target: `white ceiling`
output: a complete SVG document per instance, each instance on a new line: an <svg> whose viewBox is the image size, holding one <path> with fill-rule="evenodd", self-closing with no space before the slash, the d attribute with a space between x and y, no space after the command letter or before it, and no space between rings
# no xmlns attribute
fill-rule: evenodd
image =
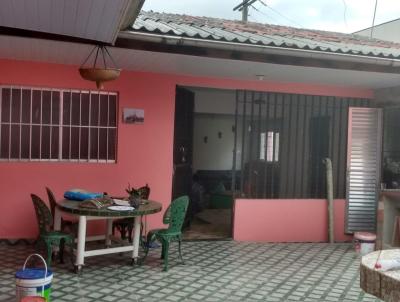
<svg viewBox="0 0 400 302"><path fill-rule="evenodd" d="M264 80L283 82L316 83L321 84L368 88L379 88L397 86L400 81L400 74L386 74L382 73L332 69L269 64L222 59L207 58L183 55L161 53L115 48L109 49L119 68L127 70L142 71L197 76L227 78L246 80L257 80L256 75L264 74ZM81 44L8 36L0 36L0 58L46 62L65 64L80 65L89 53L93 46Z"/></svg>
<svg viewBox="0 0 400 302"><path fill-rule="evenodd" d="M0 0L0 26L64 35L111 43L113 42L119 31L119 27L125 15L129 0L28 0Z"/></svg>

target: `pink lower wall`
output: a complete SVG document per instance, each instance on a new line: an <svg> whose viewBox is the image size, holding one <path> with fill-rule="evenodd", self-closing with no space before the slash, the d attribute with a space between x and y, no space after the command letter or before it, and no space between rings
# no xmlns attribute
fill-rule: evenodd
<svg viewBox="0 0 400 302"><path fill-rule="evenodd" d="M253 199L236 199L234 209L234 222L233 239L240 241L281 242L326 242L328 239L328 222L327 201L323 199L299 199L295 200L283 199L251 200ZM345 200L339 199L334 201L334 234L336 242L350 241L353 237L344 234L344 224Z"/></svg>
<svg viewBox="0 0 400 302"><path fill-rule="evenodd" d="M249 89L268 91L368 98L373 98L372 90L322 85L260 81L243 81L228 79L205 78L129 71L124 71L118 80L106 84L106 90L117 91L119 95L118 149L116 164L111 164L35 162L0 162L0 238L34 238L37 234L36 220L29 194L33 192L45 198L45 186L52 188L59 199L66 189L78 187L101 192L106 191L111 194L123 194L128 182L135 187L148 183L151 188L151 199L162 202L164 210L170 201L172 177L172 158L175 91L176 85L198 86L229 89ZM95 85L80 78L77 66L7 60L0 60L0 84L5 84L59 88L95 89ZM121 124L121 112L123 107L140 108L145 109L145 122L141 125ZM250 212L239 200L237 204L237 223L246 223L245 217ZM162 213L149 216L149 228L161 226ZM253 229L245 224L237 229L238 240L245 238L242 229ZM320 212L320 205L316 205L316 212ZM307 215L306 211L301 215Z"/></svg>

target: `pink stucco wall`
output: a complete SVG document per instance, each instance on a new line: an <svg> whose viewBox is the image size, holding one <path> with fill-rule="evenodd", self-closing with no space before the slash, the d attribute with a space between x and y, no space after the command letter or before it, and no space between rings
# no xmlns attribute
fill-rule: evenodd
<svg viewBox="0 0 400 302"><path fill-rule="evenodd" d="M119 92L118 150L116 164L33 162L0 162L0 238L34 238L37 233L35 216L29 193L35 193L45 198L45 186L52 188L59 199L67 188L83 188L94 191L106 191L111 194L123 194L128 182L135 187L148 183L151 188L151 198L162 202L164 207L170 203L172 175L172 153L175 89L177 85L199 86L230 89L252 89L256 90L326 95L372 98L372 90L330 86L260 81L241 81L229 79L218 79L127 71L123 71L121 77L116 81L106 84L106 90ZM0 84L7 84L61 88L94 89L96 85L81 79L75 66L6 60L0 60ZM121 111L123 107L143 108L145 112L145 123L141 125L121 124ZM162 212L149 217L149 228L160 226ZM248 208L239 206L235 213L243 212L249 214ZM237 223L245 222L243 214Z"/></svg>
<svg viewBox="0 0 400 302"><path fill-rule="evenodd" d="M327 201L323 199L268 199L264 200L240 199L235 200L234 215L234 225L233 236L235 240L242 241L281 242L326 242L328 239L328 222ZM345 200L338 199L334 201L334 234L336 242L350 241L353 237L344 234L344 224Z"/></svg>

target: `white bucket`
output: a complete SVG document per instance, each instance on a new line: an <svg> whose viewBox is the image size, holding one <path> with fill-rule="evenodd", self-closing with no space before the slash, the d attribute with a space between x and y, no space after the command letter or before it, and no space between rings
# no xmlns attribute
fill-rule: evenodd
<svg viewBox="0 0 400 302"><path fill-rule="evenodd" d="M47 302L50 302L51 284L53 277L53 273L48 269L45 261L41 255L37 254L31 254L25 261L24 265L22 269L16 272L15 276L16 278L16 301L20 302L23 297L30 296L37 296L44 297ZM32 256L36 256L40 258L44 264L45 268L44 269L34 268L25 268L28 261Z"/></svg>
<svg viewBox="0 0 400 302"><path fill-rule="evenodd" d="M363 256L370 253L374 251L375 247L375 242L361 242L360 245L360 255Z"/></svg>
<svg viewBox="0 0 400 302"><path fill-rule="evenodd" d="M356 252L363 256L374 251L375 247L376 235L372 233L364 232L357 232L354 234L355 248Z"/></svg>

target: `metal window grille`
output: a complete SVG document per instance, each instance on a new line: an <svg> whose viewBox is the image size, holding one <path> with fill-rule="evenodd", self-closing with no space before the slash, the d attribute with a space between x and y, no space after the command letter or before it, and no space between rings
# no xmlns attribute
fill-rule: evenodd
<svg viewBox="0 0 400 302"><path fill-rule="evenodd" d="M239 191L241 196L248 198L325 198L326 194L325 175L325 168L322 161L325 157L331 158L333 166L334 188L334 198L345 198L346 184L346 170L347 120L349 107L371 107L371 101L366 99L359 99L293 94L247 91L236 91L235 127L235 144L233 164L232 190Z"/></svg>
<svg viewBox="0 0 400 302"><path fill-rule="evenodd" d="M85 162L101 162L112 163L116 161L117 115L117 93L107 92L37 88L9 86L0 86L0 161L62 161Z"/></svg>

